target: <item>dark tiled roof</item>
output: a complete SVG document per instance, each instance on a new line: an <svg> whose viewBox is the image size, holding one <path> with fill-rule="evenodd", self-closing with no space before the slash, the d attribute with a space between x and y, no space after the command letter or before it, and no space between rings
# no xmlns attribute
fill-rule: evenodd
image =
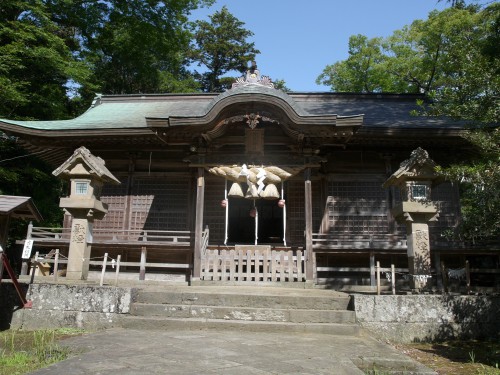
<svg viewBox="0 0 500 375"><path fill-rule="evenodd" d="M414 110L420 110L415 101L424 97L415 95L367 94L331 94L315 95L305 95L295 98L296 102L311 114L335 113L344 116L364 114L364 119L363 126L367 127L428 128L426 127L435 128L448 127L461 128L463 124L444 117L438 118L423 116L415 116L410 113Z"/></svg>
<svg viewBox="0 0 500 375"><path fill-rule="evenodd" d="M350 116L364 114L363 127L429 128L461 127L461 124L445 118L433 118L421 116L413 116L409 113L416 108L416 100L422 96L412 95L367 94L311 93L291 93L287 94L279 90L263 87L250 86L233 89L220 94L187 94L103 96L86 112L75 119L54 121L26 121L0 120L0 130L3 124L8 125L14 125L35 130L75 130L110 129L136 129L147 128L146 118L193 117L200 117L205 115L213 106L227 98L244 94L248 95L254 93L280 99L287 103L300 117L311 117L335 114L341 116Z"/></svg>

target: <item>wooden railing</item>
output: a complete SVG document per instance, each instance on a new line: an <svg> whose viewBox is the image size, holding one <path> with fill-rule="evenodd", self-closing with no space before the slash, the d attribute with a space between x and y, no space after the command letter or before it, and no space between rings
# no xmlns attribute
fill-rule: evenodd
<svg viewBox="0 0 500 375"><path fill-rule="evenodd" d="M407 243L406 238L396 235L389 234L385 235L349 235L330 233L313 233L313 247L315 250L328 249L371 249L375 248L394 249L407 249Z"/></svg>
<svg viewBox="0 0 500 375"><path fill-rule="evenodd" d="M117 286L121 267L139 267L139 272L138 281L146 280L145 275L147 269L155 268L166 271L172 269L179 270L181 269L186 270L187 281L189 281L192 265L189 263L169 263L147 262L145 256L141 258L141 262L127 262L121 261L121 255L118 255L116 259L111 258L106 252L104 255L87 261L90 266L100 266L102 271L100 284L102 287L107 270L111 270L115 275L114 282ZM45 269L46 266L52 264L53 269L52 276L54 282L57 282L59 277L64 277L59 275L59 266L68 264L68 260L65 256L61 256L58 248L53 252L41 257L37 251L31 261L32 267L38 267L42 276L49 276L50 271Z"/></svg>
<svg viewBox="0 0 500 375"><path fill-rule="evenodd" d="M117 243L145 242L164 243L187 246L191 244L191 231L176 231L154 230L126 230L104 229L93 229L93 243L99 242L104 243L108 242ZM37 227L29 226L27 236L28 239L32 239L36 241L56 241L67 242L70 240L71 228L59 228ZM206 240L208 242L208 231Z"/></svg>
<svg viewBox="0 0 500 375"><path fill-rule="evenodd" d="M232 249L228 250L208 249L202 258L201 280L239 282L301 282L305 281L305 258L302 251L261 249L254 249L250 246L245 250L240 250Z"/></svg>

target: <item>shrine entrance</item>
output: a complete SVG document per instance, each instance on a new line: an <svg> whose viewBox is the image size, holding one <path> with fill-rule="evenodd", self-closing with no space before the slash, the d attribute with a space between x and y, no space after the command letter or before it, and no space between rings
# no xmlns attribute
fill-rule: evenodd
<svg viewBox="0 0 500 375"><path fill-rule="evenodd" d="M277 200L271 200L259 199L255 200L238 198L229 198L229 205L228 232L228 244L255 244L255 217L253 211L255 203L256 214L258 222L257 235L257 240L258 244L283 244L283 209L277 205Z"/></svg>

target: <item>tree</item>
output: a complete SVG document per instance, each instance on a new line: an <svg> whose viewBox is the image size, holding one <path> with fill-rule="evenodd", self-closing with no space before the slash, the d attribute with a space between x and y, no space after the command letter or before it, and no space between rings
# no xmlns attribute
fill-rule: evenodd
<svg viewBox="0 0 500 375"><path fill-rule="evenodd" d="M317 79L315 83L326 85L331 87L332 91L357 92L375 92L390 91L394 90L393 83L386 74L384 70L384 65L387 59L383 52L382 43L382 38L377 38L369 39L365 36L359 34L349 37L349 56L347 60L337 62L332 65L328 65Z"/></svg>
<svg viewBox="0 0 500 375"><path fill-rule="evenodd" d="M36 0L21 1L17 0L4 0L0 8L0 117L45 119L64 118L69 117L70 99L67 94L68 82L87 83L90 73L88 65L75 59L65 42L58 34L58 26L51 21L50 16L41 2Z"/></svg>
<svg viewBox="0 0 500 375"><path fill-rule="evenodd" d="M199 66L203 66L207 71L203 73L195 72L201 82L203 91L210 92L218 92L223 91L224 86L221 82L221 76L230 71L236 71L243 73L246 71L248 62L255 59L255 55L261 52L254 48L254 42L250 43L245 40L254 34L243 27L244 23L232 15L225 6L219 11L210 16L210 22L200 20L195 22L193 26L194 34L194 42L191 46L191 50L190 54L191 60Z"/></svg>
<svg viewBox="0 0 500 375"><path fill-rule="evenodd" d="M286 85L286 81L283 79L275 79L273 82L275 88L281 90L285 92L291 92L292 90L288 87Z"/></svg>
<svg viewBox="0 0 500 375"><path fill-rule="evenodd" d="M335 91L388 92L426 93L428 100L418 102L420 109L417 113L432 116L446 116L464 121L469 124L469 130L464 134L476 151L473 160L439 169L449 179L460 182L462 193L462 206L463 220L457 235L463 239L475 239L500 235L500 199L498 186L500 186L499 112L500 66L498 47L500 40L500 3L493 3L482 9L476 5L466 6L464 1L452 1L453 6L440 12L432 11L427 20L417 20L387 38L375 38L370 40L362 36L351 37L348 59L327 66L316 82L327 84Z"/></svg>
<svg viewBox="0 0 500 375"><path fill-rule="evenodd" d="M491 30L498 4L494 4L480 12L476 7L458 7L447 9L441 12L431 12L427 20L417 20L386 38L376 38L370 39L361 35L351 36L349 43L349 55L347 59L326 67L316 82L330 86L333 91L370 92L424 93L432 95L458 95L458 88L462 97L472 97L486 87L497 84L498 78L494 66L497 63L487 59L484 52L485 37L496 35L498 40L498 33ZM462 85L465 79L470 81L466 87ZM494 44L490 43L490 49Z"/></svg>
<svg viewBox="0 0 500 375"><path fill-rule="evenodd" d="M60 226L62 211L59 207L59 198L63 192L63 182L55 177L51 174L52 168L35 156L30 155L12 138L2 136L0 139L0 194L13 195L28 196L32 197L43 218L42 226ZM10 246L13 240L26 237L27 222L19 219L10 226L9 236L11 240Z"/></svg>
<svg viewBox="0 0 500 375"><path fill-rule="evenodd" d="M188 16L192 10L212 4L214 0L181 0L177 1L141 0L111 0L106 2L85 0L44 0L52 12L52 17L62 28L68 44L72 46L74 53L91 64L96 82L101 92L108 94L175 92L187 92L197 90L199 85L186 68L189 45L192 36L188 28Z"/></svg>

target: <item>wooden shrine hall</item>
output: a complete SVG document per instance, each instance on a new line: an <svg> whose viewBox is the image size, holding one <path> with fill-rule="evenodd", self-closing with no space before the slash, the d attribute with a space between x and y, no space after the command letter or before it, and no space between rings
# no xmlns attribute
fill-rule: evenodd
<svg viewBox="0 0 500 375"><path fill-rule="evenodd" d="M140 261L147 266L144 277L160 280L187 279L193 282L307 282L341 288L347 285L374 285L374 262L408 271L408 234L403 223L398 222L390 211L404 199L396 186L383 187L384 183L416 149L423 148L436 164L446 165L466 156L470 147L461 136L462 124L447 119L409 115L423 96L404 94L287 93L274 88L271 80L254 69L236 81L232 88L220 94L209 93L146 95L98 95L85 113L75 119L52 121L26 121L0 120L0 130L16 138L30 152L35 153L56 168L75 156L75 150L86 150L103 162L119 184L103 182L102 188L93 188L94 198L103 202L106 213L89 227L91 258L105 254L129 263L126 272L139 272ZM442 230L454 227L459 221L459 199L457 186L444 182L433 187L430 198L440 211L429 224L430 262L433 277L439 274L439 264L443 261L453 267L461 264L467 256L480 256L498 266L498 253L487 247L444 241ZM60 228L30 227L27 237L34 241L34 248L41 253L57 248L67 256L72 235L72 213L67 209ZM76 190L86 181L75 179Z"/></svg>

